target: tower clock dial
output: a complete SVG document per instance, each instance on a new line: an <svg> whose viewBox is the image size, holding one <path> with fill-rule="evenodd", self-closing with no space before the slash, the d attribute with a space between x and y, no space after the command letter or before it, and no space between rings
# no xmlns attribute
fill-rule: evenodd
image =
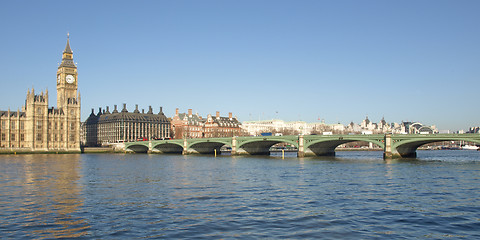
<svg viewBox="0 0 480 240"><path fill-rule="evenodd" d="M70 84L74 82L75 80L75 78L71 75L67 75L66 80L66 82Z"/></svg>

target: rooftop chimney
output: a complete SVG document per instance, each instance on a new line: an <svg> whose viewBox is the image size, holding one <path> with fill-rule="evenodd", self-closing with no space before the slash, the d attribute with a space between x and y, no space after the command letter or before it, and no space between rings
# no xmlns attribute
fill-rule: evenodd
<svg viewBox="0 0 480 240"><path fill-rule="evenodd" d="M177 107L176 110L175 114L177 117L179 113L179 109Z"/></svg>
<svg viewBox="0 0 480 240"><path fill-rule="evenodd" d="M220 112L218 111L216 111L216 117L219 118L220 116Z"/></svg>
<svg viewBox="0 0 480 240"><path fill-rule="evenodd" d="M134 113L139 113L138 106L138 104L136 104L136 109L135 107Z"/></svg>
<svg viewBox="0 0 480 240"><path fill-rule="evenodd" d="M149 111L146 113L150 114L153 114L153 111L151 106L149 106Z"/></svg>
<svg viewBox="0 0 480 240"><path fill-rule="evenodd" d="M126 108L126 103L123 103L123 107L122 112L128 112L128 110Z"/></svg>
<svg viewBox="0 0 480 240"><path fill-rule="evenodd" d="M188 116L191 117L192 115L192 109L188 109Z"/></svg>
<svg viewBox="0 0 480 240"><path fill-rule="evenodd" d="M229 112L229 118L232 119L232 114L233 113Z"/></svg>
<svg viewBox="0 0 480 240"><path fill-rule="evenodd" d="M160 107L160 112L158 113L163 113L163 107Z"/></svg>

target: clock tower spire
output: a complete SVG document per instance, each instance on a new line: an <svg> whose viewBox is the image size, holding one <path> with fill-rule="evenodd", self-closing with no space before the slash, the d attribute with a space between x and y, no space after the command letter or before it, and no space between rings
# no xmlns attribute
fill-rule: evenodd
<svg viewBox="0 0 480 240"><path fill-rule="evenodd" d="M66 107L67 104L77 101L78 96L77 95L78 82L77 81L77 68L73 60L73 53L70 47L69 40L69 34L67 34L67 43L62 55L62 61L58 68L57 73L57 107L60 109Z"/></svg>

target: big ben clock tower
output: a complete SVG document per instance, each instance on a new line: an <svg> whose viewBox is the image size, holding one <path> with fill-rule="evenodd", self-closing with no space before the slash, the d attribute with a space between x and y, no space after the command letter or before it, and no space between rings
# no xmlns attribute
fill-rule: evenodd
<svg viewBox="0 0 480 240"><path fill-rule="evenodd" d="M80 95L77 91L78 87L78 79L77 68L73 60L73 53L70 47L69 40L69 35L67 35L67 43L62 55L62 61L57 70L57 107L61 113L62 123L60 123L60 130L64 136L63 144L63 148L71 150L80 150Z"/></svg>

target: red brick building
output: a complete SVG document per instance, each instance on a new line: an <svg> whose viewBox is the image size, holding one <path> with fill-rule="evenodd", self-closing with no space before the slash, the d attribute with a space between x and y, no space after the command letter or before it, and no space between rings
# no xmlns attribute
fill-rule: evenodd
<svg viewBox="0 0 480 240"><path fill-rule="evenodd" d="M197 114L192 114L192 109L188 109L188 113L180 113L177 107L175 115L171 120L172 132L174 139L195 138L229 137L239 136L241 132L240 122L230 113L228 117L221 117L219 112L217 111L215 116L208 115L207 118L203 118Z"/></svg>
<svg viewBox="0 0 480 240"><path fill-rule="evenodd" d="M217 110L216 116L212 116L209 114L204 125L204 135L206 138L219 137L228 137L239 136L241 133L241 126L240 128L241 123L235 118L237 117L233 117L231 112L228 117L221 117L219 112Z"/></svg>

